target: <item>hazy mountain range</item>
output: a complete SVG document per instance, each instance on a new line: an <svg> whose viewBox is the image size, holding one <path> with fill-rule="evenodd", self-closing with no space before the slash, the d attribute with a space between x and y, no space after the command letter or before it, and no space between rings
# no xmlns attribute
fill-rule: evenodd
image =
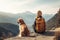
<svg viewBox="0 0 60 40"><path fill-rule="evenodd" d="M31 13L33 12L25 11L27 12L15 14L3 12L0 12L0 23L10 23L17 24L17 19L21 17L22 18L23 18L26 23L29 24L33 24L34 21L36 16L36 13ZM43 18L44 17L46 21L53 17L55 15L51 14L43 14Z"/></svg>
<svg viewBox="0 0 60 40"><path fill-rule="evenodd" d="M7 37L9 34L10 33L12 33L12 36L14 36L18 35L19 31L19 27L16 25L9 23L0 23L0 25L0 38L2 34L1 33L3 33L4 32Z"/></svg>

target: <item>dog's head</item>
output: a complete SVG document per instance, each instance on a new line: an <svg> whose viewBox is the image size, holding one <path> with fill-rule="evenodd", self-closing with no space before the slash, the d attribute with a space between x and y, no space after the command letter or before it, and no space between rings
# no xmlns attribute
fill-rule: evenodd
<svg viewBox="0 0 60 40"><path fill-rule="evenodd" d="M25 24L24 20L20 18L19 17L17 23L20 24L18 23L22 24Z"/></svg>

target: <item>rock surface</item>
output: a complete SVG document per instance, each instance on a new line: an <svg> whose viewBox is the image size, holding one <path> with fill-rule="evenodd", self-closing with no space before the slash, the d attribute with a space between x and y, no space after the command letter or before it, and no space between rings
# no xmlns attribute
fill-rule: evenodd
<svg viewBox="0 0 60 40"><path fill-rule="evenodd" d="M52 31L47 31L43 34L31 33L31 36L29 37L18 37L18 36L10 38L4 39L7 40L53 40L54 36L54 32Z"/></svg>

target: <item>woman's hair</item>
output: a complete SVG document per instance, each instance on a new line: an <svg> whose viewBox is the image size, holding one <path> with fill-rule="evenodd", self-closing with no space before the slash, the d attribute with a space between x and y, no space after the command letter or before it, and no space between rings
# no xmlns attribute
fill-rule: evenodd
<svg viewBox="0 0 60 40"><path fill-rule="evenodd" d="M37 13L37 17L42 17L42 11L39 10Z"/></svg>
<svg viewBox="0 0 60 40"><path fill-rule="evenodd" d="M38 13L42 14L42 11L39 10Z"/></svg>

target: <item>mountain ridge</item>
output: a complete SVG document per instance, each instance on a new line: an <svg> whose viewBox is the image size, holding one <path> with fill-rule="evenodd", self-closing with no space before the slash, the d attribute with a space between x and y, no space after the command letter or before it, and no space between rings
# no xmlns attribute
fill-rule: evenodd
<svg viewBox="0 0 60 40"><path fill-rule="evenodd" d="M0 18L0 22L5 22L4 20L5 18L6 22L16 24L17 24L17 19L21 17L21 18L25 19L24 20L27 24L30 23L30 25L32 21L32 25L33 24L32 20L33 22L36 16L37 15L31 12L28 11L26 12L14 14L10 13L12 14L8 13L0 12L0 16L1 14ZM52 16L54 15L43 14L43 16L47 21L50 17L49 16L53 17ZM48 19L48 17L49 17L49 18ZM28 19L30 20L27 20ZM4 21L2 21L2 20L3 20Z"/></svg>
<svg viewBox="0 0 60 40"><path fill-rule="evenodd" d="M47 28L51 29L55 29L55 28L60 26L60 8L59 10L51 19L47 21Z"/></svg>

